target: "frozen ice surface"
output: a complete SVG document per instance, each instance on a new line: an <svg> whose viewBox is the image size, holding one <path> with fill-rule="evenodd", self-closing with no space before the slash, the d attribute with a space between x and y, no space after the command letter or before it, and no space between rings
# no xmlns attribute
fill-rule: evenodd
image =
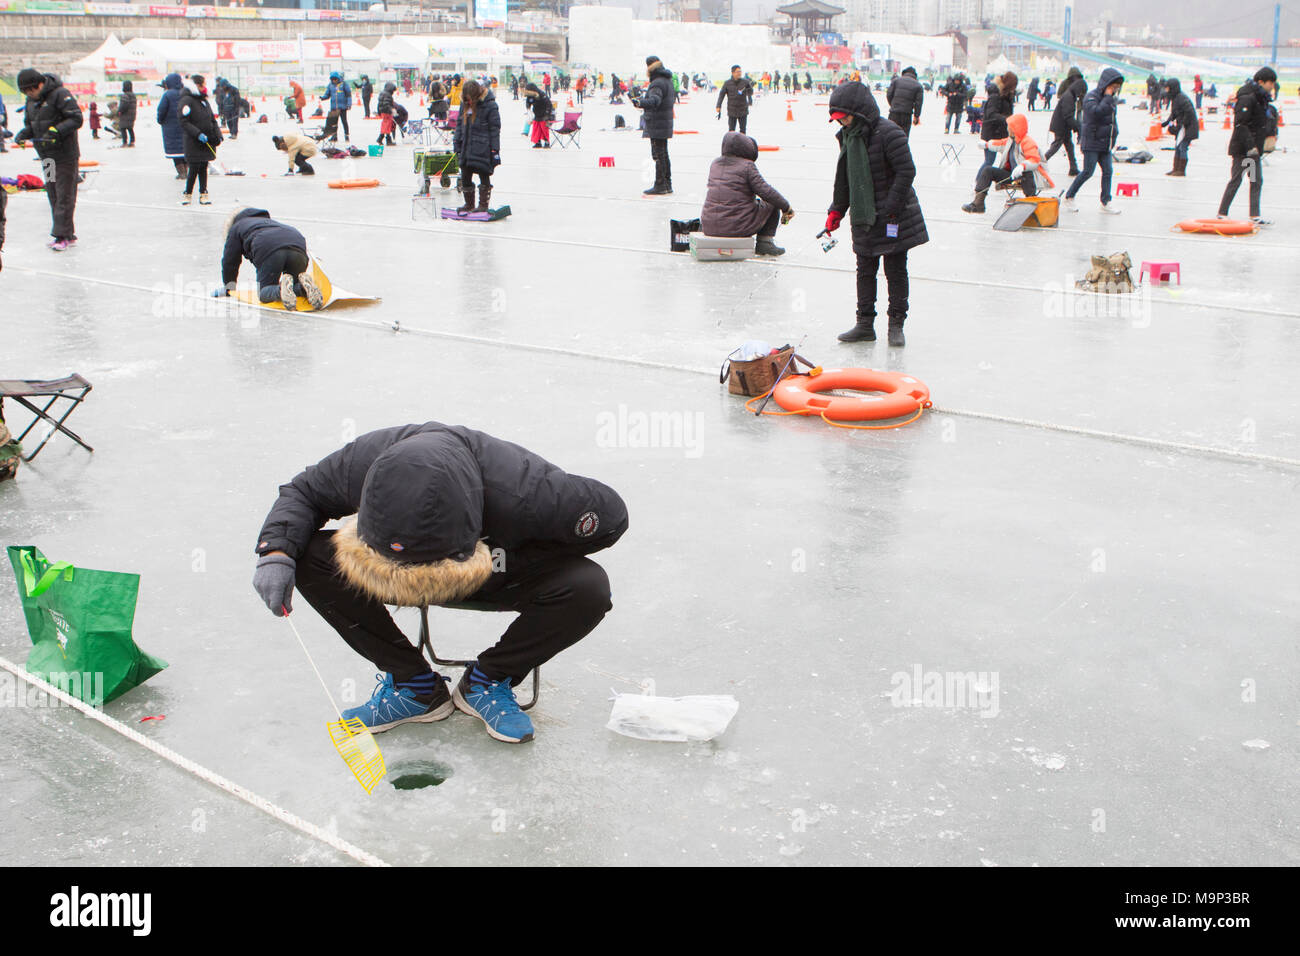
<svg viewBox="0 0 1300 956"><path fill-rule="evenodd" d="M493 197L515 211L495 225L411 222L409 147L351 165L316 159L321 176L284 178L268 125L247 124L222 157L248 175L210 180L215 206L183 208L151 123L130 152L82 139L103 172L78 203L79 245L59 256L44 249L49 210L42 195L11 196L5 257L0 377L87 376L96 388L70 422L97 450L56 441L0 491L1 543L37 543L51 558L142 573L137 640L172 666L107 711L189 757L393 863L1168 864L1295 865L1297 633L1296 470L935 412L899 431L849 432L802 419L752 417L709 376L742 340L796 341L814 362L896 368L923 378L941 407L1297 459L1300 319L1294 276L1300 217L1294 156L1277 153L1265 169L1264 209L1279 224L1246 240L1171 234L1175 220L1212 215L1227 171L1224 132L1209 124L1183 181L1165 178L1169 154L1116 172L1142 189L1113 219L1095 211L1095 181L1057 230L1003 234L962 211L980 154L976 138L962 133L963 166L940 169L941 106L931 99L912 141L932 242L911 254L912 298L906 350L836 344L852 318L854 279L848 241L824 255L818 243L836 153L824 109L801 97L788 124L783 97L759 101L750 130L766 145L759 168L798 208L780 261L704 264L667 252L667 219L694 217L722 129L705 97L680 107L671 149L676 196L646 200L648 145L634 132L605 132L619 108L588 104L582 150L527 150L522 106L504 95L503 164ZM607 480L628 500L631 531L600 559L613 580L614 610L592 635L545 666L533 744L502 746L464 716L379 736L389 767L440 767L441 785L364 794L335 754L324 727L332 715L286 625L270 616L250 588L255 535L280 483L363 430L430 419L464 423L525 444L568 469ZM8 706L0 719L0 801L7 819L43 822L0 829L0 853L11 862L335 863L345 859L67 710ZM237 312L213 300L225 215L248 203L301 227L337 282L383 303L314 317ZM742 708L724 736L707 743L649 744L605 730L610 685L625 693L732 694ZM1064 311L1055 293L1083 274L1093 252L1182 262L1182 284L1153 290L1145 313L1100 317ZM372 688L372 670L305 606L296 618L327 680L359 700ZM500 617L438 610L431 617L438 649L467 656L496 638ZM22 662L29 642L11 585L0 589L0 654ZM628 429L652 413L680 416L677 447L643 447ZM940 699L892 693L913 672L939 675ZM325 179L365 173L386 183L374 191L329 191ZM0 156L0 174L37 170L29 151ZM1147 119L1124 111L1121 131L1136 141ZM1047 114L1030 114L1031 131L1045 148ZM397 619L414 636L416 613Z"/></svg>

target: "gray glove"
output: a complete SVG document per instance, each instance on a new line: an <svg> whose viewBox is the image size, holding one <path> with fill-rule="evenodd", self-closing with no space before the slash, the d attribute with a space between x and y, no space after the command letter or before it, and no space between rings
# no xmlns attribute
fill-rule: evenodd
<svg viewBox="0 0 1300 956"><path fill-rule="evenodd" d="M296 562L286 554L272 554L261 557L258 561L253 581L254 588L275 616L284 616L286 611L292 611L292 598L295 581Z"/></svg>

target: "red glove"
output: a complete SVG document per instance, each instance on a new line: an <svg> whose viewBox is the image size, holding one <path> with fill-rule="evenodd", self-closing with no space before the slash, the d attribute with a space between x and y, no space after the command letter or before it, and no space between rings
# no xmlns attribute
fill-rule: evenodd
<svg viewBox="0 0 1300 956"><path fill-rule="evenodd" d="M843 212L835 211L828 212L825 228L828 233L833 233L839 226L843 218Z"/></svg>

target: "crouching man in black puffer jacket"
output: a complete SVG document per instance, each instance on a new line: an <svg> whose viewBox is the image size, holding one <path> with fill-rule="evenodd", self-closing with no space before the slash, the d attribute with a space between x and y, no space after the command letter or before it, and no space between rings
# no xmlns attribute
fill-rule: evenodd
<svg viewBox="0 0 1300 956"><path fill-rule="evenodd" d="M312 275L305 237L297 229L272 219L267 210L248 207L233 213L228 225L222 260L222 285L213 296L227 295L234 290L243 259L247 258L256 270L260 302L267 303L280 299L286 310L295 310L299 294L307 299L313 310L324 308L324 296Z"/></svg>
<svg viewBox="0 0 1300 956"><path fill-rule="evenodd" d="M566 473L525 448L467 428L431 422L379 430L362 436L283 485L259 535L254 588L277 617L291 611L295 587L348 644L383 673L371 701L342 713L379 732L409 721L438 722L457 709L482 719L491 737L513 744L533 739L532 721L518 706L512 688L533 669L589 634L611 608L609 581L603 569L585 556L613 545L628 528L627 510L619 494L596 480ZM385 605L436 606L519 613L495 645L481 653L449 695L444 680L395 624ZM338 530L320 530L329 519L348 518Z"/></svg>
<svg viewBox="0 0 1300 956"><path fill-rule="evenodd" d="M830 118L843 128L836 134L841 146L835 179L833 200L826 223L826 232L835 232L847 212L852 228L853 250L857 257L857 314L855 327L837 336L841 342L874 342L877 292L877 271L882 257L888 286L889 346L904 346L903 326L908 312L909 280L907 269L907 250L929 241L926 227L914 189L915 167L904 130L882 117L870 89L860 82L849 82L838 87L829 99Z"/></svg>

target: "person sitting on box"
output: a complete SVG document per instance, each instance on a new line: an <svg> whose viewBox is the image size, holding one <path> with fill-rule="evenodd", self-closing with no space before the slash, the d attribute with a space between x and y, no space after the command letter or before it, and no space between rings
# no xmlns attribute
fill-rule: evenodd
<svg viewBox="0 0 1300 956"><path fill-rule="evenodd" d="M778 225L788 223L794 216L793 208L787 200L763 178L755 163L758 157L758 147L754 138L739 132L729 132L723 135L721 154L710 166L706 196L700 219L704 235L716 237L742 237L757 236L755 251L756 255L779 256L786 251L773 242Z"/></svg>

